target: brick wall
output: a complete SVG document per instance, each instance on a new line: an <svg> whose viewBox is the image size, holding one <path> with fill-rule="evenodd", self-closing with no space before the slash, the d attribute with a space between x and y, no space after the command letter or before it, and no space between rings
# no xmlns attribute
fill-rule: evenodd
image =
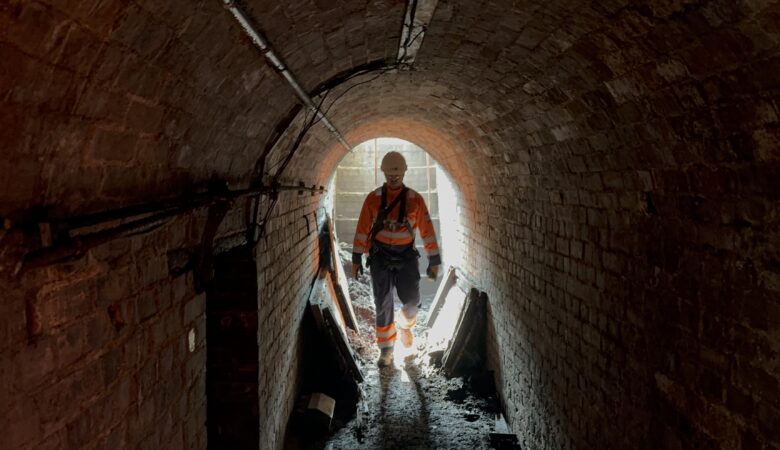
<svg viewBox="0 0 780 450"><path fill-rule="evenodd" d="M302 378L300 357L303 349L300 325L312 283L318 268L318 218L324 215L324 209L318 207L321 197L307 194L299 196L294 191L281 195L279 207L284 205L284 212L269 223L267 237L260 242L256 250L258 264L259 332L258 336L260 365L259 391L261 448L278 449L282 447L284 434Z"/></svg>
<svg viewBox="0 0 780 450"><path fill-rule="evenodd" d="M273 130L272 118L284 115L296 102L270 68L258 63L260 57L240 39L242 34L219 2L175 2L100 0L77 2L23 0L4 3L0 8L0 100L4 127L0 136L1 212L5 216L42 205L53 213L64 215L144 202L151 198L178 197L182 192L202 187L213 176L237 186L245 185L257 157L249 146ZM218 159L211 151L220 148Z"/></svg>
<svg viewBox="0 0 780 450"><path fill-rule="evenodd" d="M219 2L173 2L104 0L81 2L22 0L0 4L0 217L22 223L34 216L64 217L180 196L202 189L213 177L227 182L234 189L248 185L263 142L297 101L271 68L267 67ZM95 444L116 447L151 446L161 448L205 446L205 340L204 296L195 294L191 271L177 277L168 274L168 255L199 244L205 211L158 229L151 235L122 240L97 248L76 263L28 273L20 279L2 279L9 294L2 300L1 404L13 413L4 415L1 430L10 430L10 448L76 447ZM269 237L258 247L260 356L262 362L260 396L263 445L279 446L295 389L297 374L297 326L316 257L315 206L320 197L308 195L300 205L295 193L283 195L269 228ZM26 344L25 303L40 304L42 333L35 343ZM367 57L391 51L392 45L362 42L353 49ZM334 73L346 68L334 58L323 58L319 69ZM310 40L336 52L340 33L323 39ZM245 225L238 205L233 212L232 232ZM377 28L389 27L376 10L368 13ZM121 314L126 324L116 331L109 314ZM186 351L190 329L195 329L196 352ZM309 185L325 183L309 172L300 177ZM354 10L354 23L362 23L366 11ZM371 30L352 32L350 40Z"/></svg>
<svg viewBox="0 0 780 450"><path fill-rule="evenodd" d="M61 214L105 209L161 196L176 197L181 191L201 187L214 175L238 187L247 185L262 147L280 120L298 103L293 93L263 60L220 1L93 0L74 2L55 0L16 0L0 5L0 116L4 124L0 137L0 184L0 214L7 215L43 205ZM394 55L400 29L394 19L403 15L403 3L356 4L346 9L329 1L305 6L252 1L246 11L264 27L292 69L298 71L306 91L350 67ZM323 29L320 14L338 18L342 26ZM301 14L299 26L291 27L282 18Z"/></svg>
<svg viewBox="0 0 780 450"><path fill-rule="evenodd" d="M9 294L2 302L0 404L5 411L0 428L5 430L7 448L76 448L92 446L118 448L206 448L206 294L196 294L192 270L175 276L169 270L176 265L171 255L191 250L200 240L207 213L201 211L178 219L149 234L114 241L96 248L75 262L23 273L21 279L5 279ZM300 324L310 284L317 267L316 207L323 197L284 192L263 239L256 250L258 285L251 295L259 300L258 337L251 340L259 349L259 381L253 383L259 395L254 404L259 410L261 448L279 448L299 382ZM217 239L243 232L246 212L238 206L227 215ZM28 343L26 311L30 301L39 319L40 333Z"/></svg>
<svg viewBox="0 0 780 450"><path fill-rule="evenodd" d="M771 45L757 36L766 36L754 20L745 20L741 26L756 31L751 44L727 26L712 32L719 37L717 43L705 37L685 45L679 42L679 61L686 66L668 75L668 63L641 59L604 84L569 100L574 87L563 85L560 110L548 102L545 113L516 124L512 132L531 148L528 175L514 174L492 183L493 192L479 204L482 218L470 231L469 240L484 249L474 254L477 281L490 292L495 341L491 353L501 374L500 386L514 428L530 448L761 448L778 446L780 374L776 362L779 307L777 277L777 150L766 153L756 137L774 133L777 126L777 102L767 109L764 98L777 98L776 84L766 84L760 72L739 66L756 54L742 45ZM589 51L608 65L621 51L616 47L602 47L639 14L658 39L687 26L659 11L653 20L628 7L611 18L619 30L596 32L575 46L575 53ZM701 10L679 11L682 23L713 12L711 4ZM556 95L555 88L539 86L532 99ZM568 118L552 127L539 126L542 117ZM734 22L751 14L749 8L729 11ZM581 66L594 55L568 55ZM585 82L598 74L579 73ZM620 48L631 48L624 35Z"/></svg>
<svg viewBox="0 0 780 450"><path fill-rule="evenodd" d="M168 251L190 245L198 239L204 216L196 214L178 219L148 234L113 241L89 251L86 256L73 262L27 272L17 279L4 279L3 284L10 295L3 297L0 325L2 332L2 376L0 402L4 411L0 427L4 432L4 445L8 448L79 448L93 446L111 448L155 447L160 448L205 448L205 384L205 295L194 292L192 271L175 277L169 273ZM28 339L26 320L33 313L41 329L32 340Z"/></svg>
<svg viewBox="0 0 780 450"><path fill-rule="evenodd" d="M661 182L653 186L653 207L641 187L624 201L611 191L574 191L574 201L558 198L553 186L528 192L532 202L505 201L512 218L505 211L492 217L490 229L475 230L474 244L481 241L490 267L503 267L503 271L482 272L482 280L494 301L491 306L496 336L493 353L500 373L506 405L514 427L532 447L600 448L606 441L619 448L755 448L763 443L777 445L778 371L774 360L779 307L770 261L761 242L771 242L773 233L754 225L734 226L733 214L742 217L745 205L758 205L759 211L770 206L763 192L744 191L706 196L700 207L720 211L706 218L699 217L689 189L677 193ZM506 243L485 237L495 231Z"/></svg>

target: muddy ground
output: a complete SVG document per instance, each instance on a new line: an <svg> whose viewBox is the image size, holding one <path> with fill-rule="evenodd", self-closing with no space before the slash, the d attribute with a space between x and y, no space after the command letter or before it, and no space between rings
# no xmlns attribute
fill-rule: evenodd
<svg viewBox="0 0 780 450"><path fill-rule="evenodd" d="M425 341L427 314L433 298L424 298L415 329L415 342L412 349L403 349L399 341L396 347L395 366L381 369L376 366L378 351L374 343L374 307L368 275L361 275L357 281L350 278L350 293L362 334L350 333L350 343L357 354L365 379L360 385L361 397L355 414L343 419L335 418L332 424L332 434L325 440L320 441L316 448L337 449L472 449L492 448L489 442L489 433L506 431L498 418L498 407L492 387L486 391L484 383L475 387L472 377L447 379L433 364ZM348 274L350 269L349 254L343 255Z"/></svg>

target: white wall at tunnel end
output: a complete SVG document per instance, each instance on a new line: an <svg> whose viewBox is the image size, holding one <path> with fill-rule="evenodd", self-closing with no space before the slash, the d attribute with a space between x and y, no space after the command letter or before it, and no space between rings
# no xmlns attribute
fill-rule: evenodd
<svg viewBox="0 0 780 450"><path fill-rule="evenodd" d="M456 189L449 175L437 164L436 171L437 175L439 196L439 213L441 228L441 236L440 241L443 265L442 269L440 273L445 274L448 266L463 267L463 247L461 213L458 203L459 194Z"/></svg>

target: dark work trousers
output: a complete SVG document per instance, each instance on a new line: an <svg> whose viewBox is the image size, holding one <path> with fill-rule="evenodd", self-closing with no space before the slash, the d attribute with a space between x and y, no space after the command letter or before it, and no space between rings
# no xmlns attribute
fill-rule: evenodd
<svg viewBox="0 0 780 450"><path fill-rule="evenodd" d="M403 305L402 312L403 317L398 321L400 326L404 328L410 328L414 323L421 302L419 291L420 276L419 269L419 254L412 245L401 248L394 246L383 246L374 249L371 255L370 266L372 285L376 310L376 325L377 329L385 328L394 323L394 316L393 287L395 287L398 297Z"/></svg>

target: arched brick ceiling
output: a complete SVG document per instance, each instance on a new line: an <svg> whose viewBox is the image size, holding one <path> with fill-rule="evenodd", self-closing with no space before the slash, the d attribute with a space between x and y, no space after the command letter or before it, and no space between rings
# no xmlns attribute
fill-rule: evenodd
<svg viewBox="0 0 780 450"><path fill-rule="evenodd" d="M645 171L741 163L756 157L776 161L766 169L775 174L777 153L769 143L753 137L754 131L777 122L777 81L772 81L771 67L777 67L778 7L767 2L750 3L711 2L695 5L684 2L521 2L440 2L412 72L388 74L349 92L329 113L334 123L348 134L376 121L420 121L470 150L457 161L478 178L484 194L503 189L508 196L519 186L561 184L545 180L544 174L573 179L562 182L577 183L578 173L611 170ZM309 150L318 154L328 138L320 128Z"/></svg>
<svg viewBox="0 0 780 450"><path fill-rule="evenodd" d="M563 164L635 169L731 161L748 151L757 156L769 154L773 136L754 137L751 130L777 121L777 3L765 1L744 2L647 0L598 2L546 1L440 1L412 71L388 74L347 94L329 114L344 134L382 120L419 120L468 150L459 158L488 193L506 187L501 177L512 172L520 183L530 183L525 174L560 173ZM0 93L9 105L2 110L7 127L2 134L2 176L16 181L3 189L3 214L40 205L63 214L182 195L216 176L238 186L248 183L256 160L279 122L298 101L273 72L218 1L75 2L18 0L0 7ZM397 50L404 1L331 1L273 2L246 0L245 8L308 90L347 70L380 59L392 61ZM318 167L335 141L317 126L289 174L304 179L309 167Z"/></svg>
<svg viewBox="0 0 780 450"><path fill-rule="evenodd" d="M406 5L406 0L343 1L337 0L318 0L283 2L273 2L265 0L246 0L243 4L249 16L253 18L278 53L306 90L311 91L318 85L336 75L371 61L394 59L397 53L402 19Z"/></svg>

